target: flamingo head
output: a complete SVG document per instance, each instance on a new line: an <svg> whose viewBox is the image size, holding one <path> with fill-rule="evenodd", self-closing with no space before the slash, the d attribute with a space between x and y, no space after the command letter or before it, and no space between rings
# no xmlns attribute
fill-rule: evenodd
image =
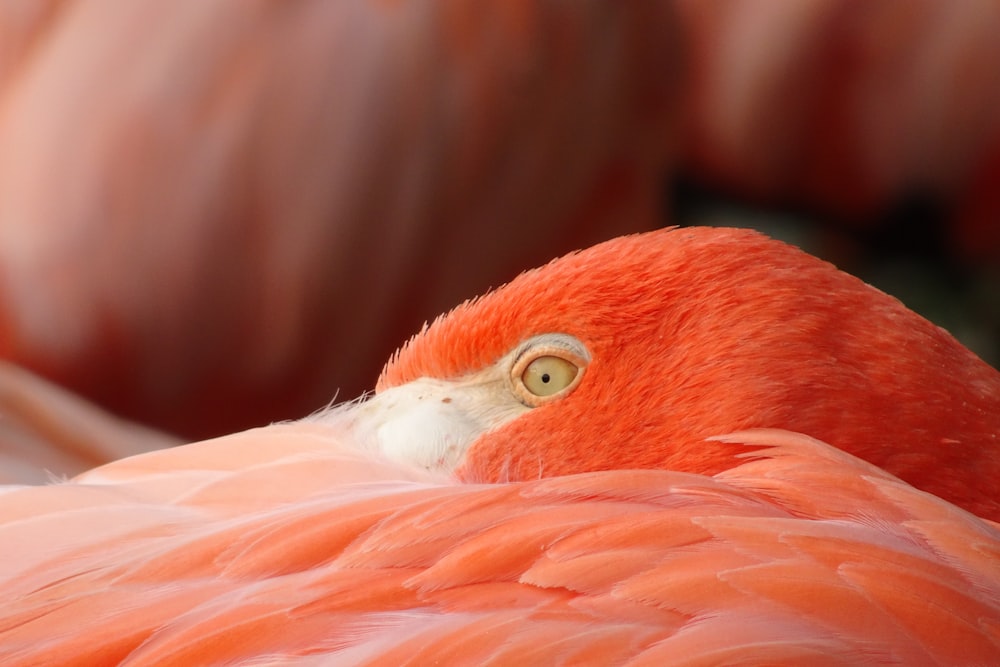
<svg viewBox="0 0 1000 667"><path fill-rule="evenodd" d="M521 275L498 290L465 303L425 327L391 358L378 381L375 397L358 407L383 454L473 481L503 481L605 469L662 468L711 473L730 467L745 448L706 438L753 427L783 428L805 433L902 473L941 463L951 457L941 439L970 441L996 435L996 414L1000 414L999 375L944 332L880 291L797 249L747 229L677 228L619 238L559 259ZM922 436L901 448L889 426Z"/></svg>

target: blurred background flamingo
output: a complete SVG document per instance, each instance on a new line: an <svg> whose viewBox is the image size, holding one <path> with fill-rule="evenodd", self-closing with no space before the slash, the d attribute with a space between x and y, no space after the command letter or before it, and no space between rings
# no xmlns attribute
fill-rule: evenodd
<svg viewBox="0 0 1000 667"><path fill-rule="evenodd" d="M118 414L188 439L306 414L335 395L352 396L371 386L386 355L425 319L550 257L618 234L681 221L754 225L783 236L887 288L950 329L993 364L998 358L1000 224L1000 78L996 3L872 2L549 2L258 2L86 3L7 0L0 7L0 355ZM14 370L0 445L23 462L20 452L57 445L9 477L80 471L112 453L60 458L59 411L23 410L62 390ZM136 431L116 417L86 410L75 416L123 433ZM177 440L151 435L150 448Z"/></svg>

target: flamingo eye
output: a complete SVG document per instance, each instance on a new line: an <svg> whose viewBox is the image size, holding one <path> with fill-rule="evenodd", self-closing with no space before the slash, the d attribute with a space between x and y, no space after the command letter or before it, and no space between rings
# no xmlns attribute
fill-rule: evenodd
<svg viewBox="0 0 1000 667"><path fill-rule="evenodd" d="M574 389L579 383L589 358L585 348L574 338L563 335L553 335L540 337L529 342L517 357L511 369L511 382L513 391L519 400L531 408L562 397Z"/></svg>
<svg viewBox="0 0 1000 667"><path fill-rule="evenodd" d="M521 382L526 389L534 395L540 397L546 397L554 394L568 387L576 378L580 370L575 364L561 357L547 355L533 359L525 368L521 375Z"/></svg>

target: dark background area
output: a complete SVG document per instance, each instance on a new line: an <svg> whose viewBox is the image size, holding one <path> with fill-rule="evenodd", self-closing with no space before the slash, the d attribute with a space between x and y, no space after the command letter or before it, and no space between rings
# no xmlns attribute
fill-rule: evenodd
<svg viewBox="0 0 1000 667"><path fill-rule="evenodd" d="M948 209L930 196L918 194L902 197L884 215L859 223L816 209L805 207L771 207L750 203L714 190L708 185L680 178L669 189L676 218L682 225L736 226L751 227L792 244L828 261L899 299L909 307L947 330L994 367L1000 367L1000 266L992 262L974 263L957 254L951 244Z"/></svg>

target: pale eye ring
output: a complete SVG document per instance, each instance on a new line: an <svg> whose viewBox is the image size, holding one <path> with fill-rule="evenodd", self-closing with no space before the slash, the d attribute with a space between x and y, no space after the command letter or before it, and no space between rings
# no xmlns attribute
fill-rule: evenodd
<svg viewBox="0 0 1000 667"><path fill-rule="evenodd" d="M528 341L516 357L511 367L510 376L511 388L519 400L530 407L536 407L545 403L560 399L576 388L582 378L590 356L581 343L574 338L560 334L551 334Z"/></svg>

